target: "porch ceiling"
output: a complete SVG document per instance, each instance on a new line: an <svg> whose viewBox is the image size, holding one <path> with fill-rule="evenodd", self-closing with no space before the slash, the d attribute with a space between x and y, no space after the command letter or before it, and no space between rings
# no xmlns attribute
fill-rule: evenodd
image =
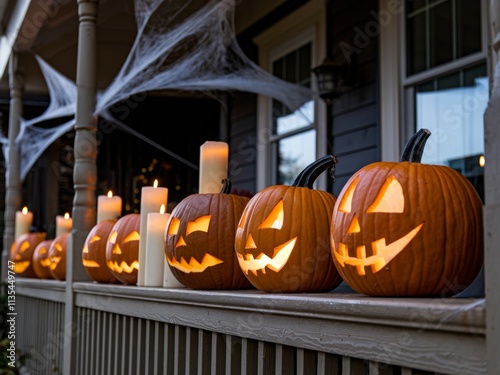
<svg viewBox="0 0 500 375"><path fill-rule="evenodd" d="M19 32L15 44L16 48L19 52L19 61L24 73L25 95L44 96L47 92L46 84L34 56L35 53L48 62L51 66L70 79L76 82L76 69L78 38L78 7L77 0L64 0L54 1L51 7L46 6L47 1L31 0L27 13L19 28ZM97 27L97 84L99 89L105 88L117 74L127 56L136 35L136 26L134 14L134 0L99 0ZM247 27L264 15L287 0L275 0L271 6L268 0L244 0L238 2L235 21L237 33ZM0 82L0 98L9 98L8 79L8 69L4 70ZM193 0L189 6L198 7L207 2L203 0Z"/></svg>

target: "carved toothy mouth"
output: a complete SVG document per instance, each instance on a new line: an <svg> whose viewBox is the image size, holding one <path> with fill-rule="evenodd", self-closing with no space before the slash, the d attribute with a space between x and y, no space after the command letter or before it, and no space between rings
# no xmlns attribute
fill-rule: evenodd
<svg viewBox="0 0 500 375"><path fill-rule="evenodd" d="M55 256L50 258L50 268L51 270L55 270L57 267L62 258L61 256Z"/></svg>
<svg viewBox="0 0 500 375"><path fill-rule="evenodd" d="M24 273L29 266L30 265L30 261L16 261L15 264L14 272L18 274L20 274Z"/></svg>
<svg viewBox="0 0 500 375"><path fill-rule="evenodd" d="M97 261L86 259L82 259L82 263L84 267L95 268L96 268L100 267L99 263L95 262Z"/></svg>
<svg viewBox="0 0 500 375"><path fill-rule="evenodd" d="M138 261L133 261L130 265L123 261L122 260L119 264L117 261L107 261L107 265L110 270L119 274L122 273L126 273L131 274L134 270L138 270L139 269L139 265Z"/></svg>
<svg viewBox="0 0 500 375"><path fill-rule="evenodd" d="M379 271L395 257L407 246L420 230L423 224L422 223L409 232L404 236L388 245L386 245L386 239L382 238L372 242L372 249L373 255L368 257L366 255L366 248L364 245L356 247L356 257L350 257L348 254L348 246L343 243L339 242L339 247L338 252L335 246L335 242L332 240L333 253L336 259L343 268L347 265L355 266L359 275L365 275L365 267L371 266L373 274Z"/></svg>
<svg viewBox="0 0 500 375"><path fill-rule="evenodd" d="M185 273L200 273L206 270L207 268L223 263L223 261L207 253L205 253L200 264L193 256L188 263L181 255L180 262L173 256L170 260L167 256L167 261L169 265Z"/></svg>
<svg viewBox="0 0 500 375"><path fill-rule="evenodd" d="M248 275L248 272L251 272L255 275L257 275L257 271L261 270L265 275L266 271L266 267L275 272L277 272L281 270L287 262L293 250L296 243L297 237L294 238L279 246L274 248L274 256L271 258L262 252L256 257L249 253L245 254L237 253L237 259L243 272Z"/></svg>

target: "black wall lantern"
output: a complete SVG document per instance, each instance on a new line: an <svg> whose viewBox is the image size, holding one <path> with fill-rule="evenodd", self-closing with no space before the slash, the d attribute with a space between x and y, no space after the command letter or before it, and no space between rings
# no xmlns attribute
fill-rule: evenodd
<svg viewBox="0 0 500 375"><path fill-rule="evenodd" d="M325 58L321 65L315 67L311 70L315 74L317 81L317 87L319 95L327 104L331 104L333 100L339 97L354 85L354 73L353 69L355 64L356 55L342 48L342 42L337 44L331 53ZM352 44L344 43L345 46L349 46Z"/></svg>
<svg viewBox="0 0 500 375"><path fill-rule="evenodd" d="M352 81L351 67L350 64L338 62L329 57L326 57L322 64L312 69L313 73L316 75L319 95L327 104L331 104L334 99L339 97L350 88Z"/></svg>

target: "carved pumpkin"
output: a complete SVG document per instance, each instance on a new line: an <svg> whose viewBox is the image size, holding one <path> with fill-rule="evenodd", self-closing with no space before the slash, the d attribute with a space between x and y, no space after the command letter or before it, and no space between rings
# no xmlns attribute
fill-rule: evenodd
<svg viewBox="0 0 500 375"><path fill-rule="evenodd" d="M240 267L251 283L259 290L270 292L322 292L331 290L338 286L342 281L332 261L329 240L331 217L336 199L331 193L312 189L314 181L320 173L336 164L336 158L328 155L311 164L300 173L292 186L278 185L267 187L250 199L238 225L235 244Z"/></svg>
<svg viewBox="0 0 500 375"><path fill-rule="evenodd" d="M32 278L37 277L33 267L32 260L34 251L40 242L46 239L46 233L42 232L37 232L35 233L25 233L20 235L13 243L10 250L10 260L15 263L14 272L21 277Z"/></svg>
<svg viewBox="0 0 500 375"><path fill-rule="evenodd" d="M49 250L52 240L44 240L38 244L34 251L33 256L33 268L37 278L44 279L51 279L53 278L50 272Z"/></svg>
<svg viewBox="0 0 500 375"><path fill-rule="evenodd" d="M250 288L251 286L239 267L234 248L234 240L238 221L249 198L228 193L230 189L230 182L226 179L221 193L192 194L181 201L173 209L165 231L165 253L168 264L174 276L184 285L193 289L239 289Z"/></svg>
<svg viewBox="0 0 500 375"><path fill-rule="evenodd" d="M462 175L449 167L440 165L427 165L420 163L425 143L431 132L424 129L414 135L407 145L399 162L376 162L362 168L349 179L339 195L332 217L331 246L336 267L349 286L359 293L374 296L443 296L456 293L470 284L478 273L483 262L483 243L482 202L470 182Z"/></svg>
<svg viewBox="0 0 500 375"><path fill-rule="evenodd" d="M111 272L106 263L106 249L108 237L116 221L117 220L104 220L95 225L88 234L84 243L82 250L82 263L88 275L95 281L102 283L112 283L118 281Z"/></svg>
<svg viewBox="0 0 500 375"><path fill-rule="evenodd" d="M114 277L123 284L129 285L133 285L137 284L139 264L138 258L139 254L140 224L140 214L127 214L116 221L110 232L106 245L106 263L108 268Z"/></svg>
<svg viewBox="0 0 500 375"><path fill-rule="evenodd" d="M66 265L67 243L68 239L70 235L70 232L65 232L54 238L49 248L50 272L53 278L61 281L66 279Z"/></svg>

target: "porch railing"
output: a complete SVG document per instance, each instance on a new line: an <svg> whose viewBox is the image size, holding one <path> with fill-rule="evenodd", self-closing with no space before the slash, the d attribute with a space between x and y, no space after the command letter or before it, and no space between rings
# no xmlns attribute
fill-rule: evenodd
<svg viewBox="0 0 500 375"><path fill-rule="evenodd" d="M27 366L32 374L58 374L62 368L64 337L70 335L75 338L73 361L74 374L337 374L486 374L485 309L484 299L403 299L375 298L342 293L304 294L269 294L253 290L239 291L197 291L183 288L175 289L135 287L81 282L72 284L77 325L72 327L65 318L64 307L66 283L60 281L16 279L17 347L30 355Z"/></svg>

